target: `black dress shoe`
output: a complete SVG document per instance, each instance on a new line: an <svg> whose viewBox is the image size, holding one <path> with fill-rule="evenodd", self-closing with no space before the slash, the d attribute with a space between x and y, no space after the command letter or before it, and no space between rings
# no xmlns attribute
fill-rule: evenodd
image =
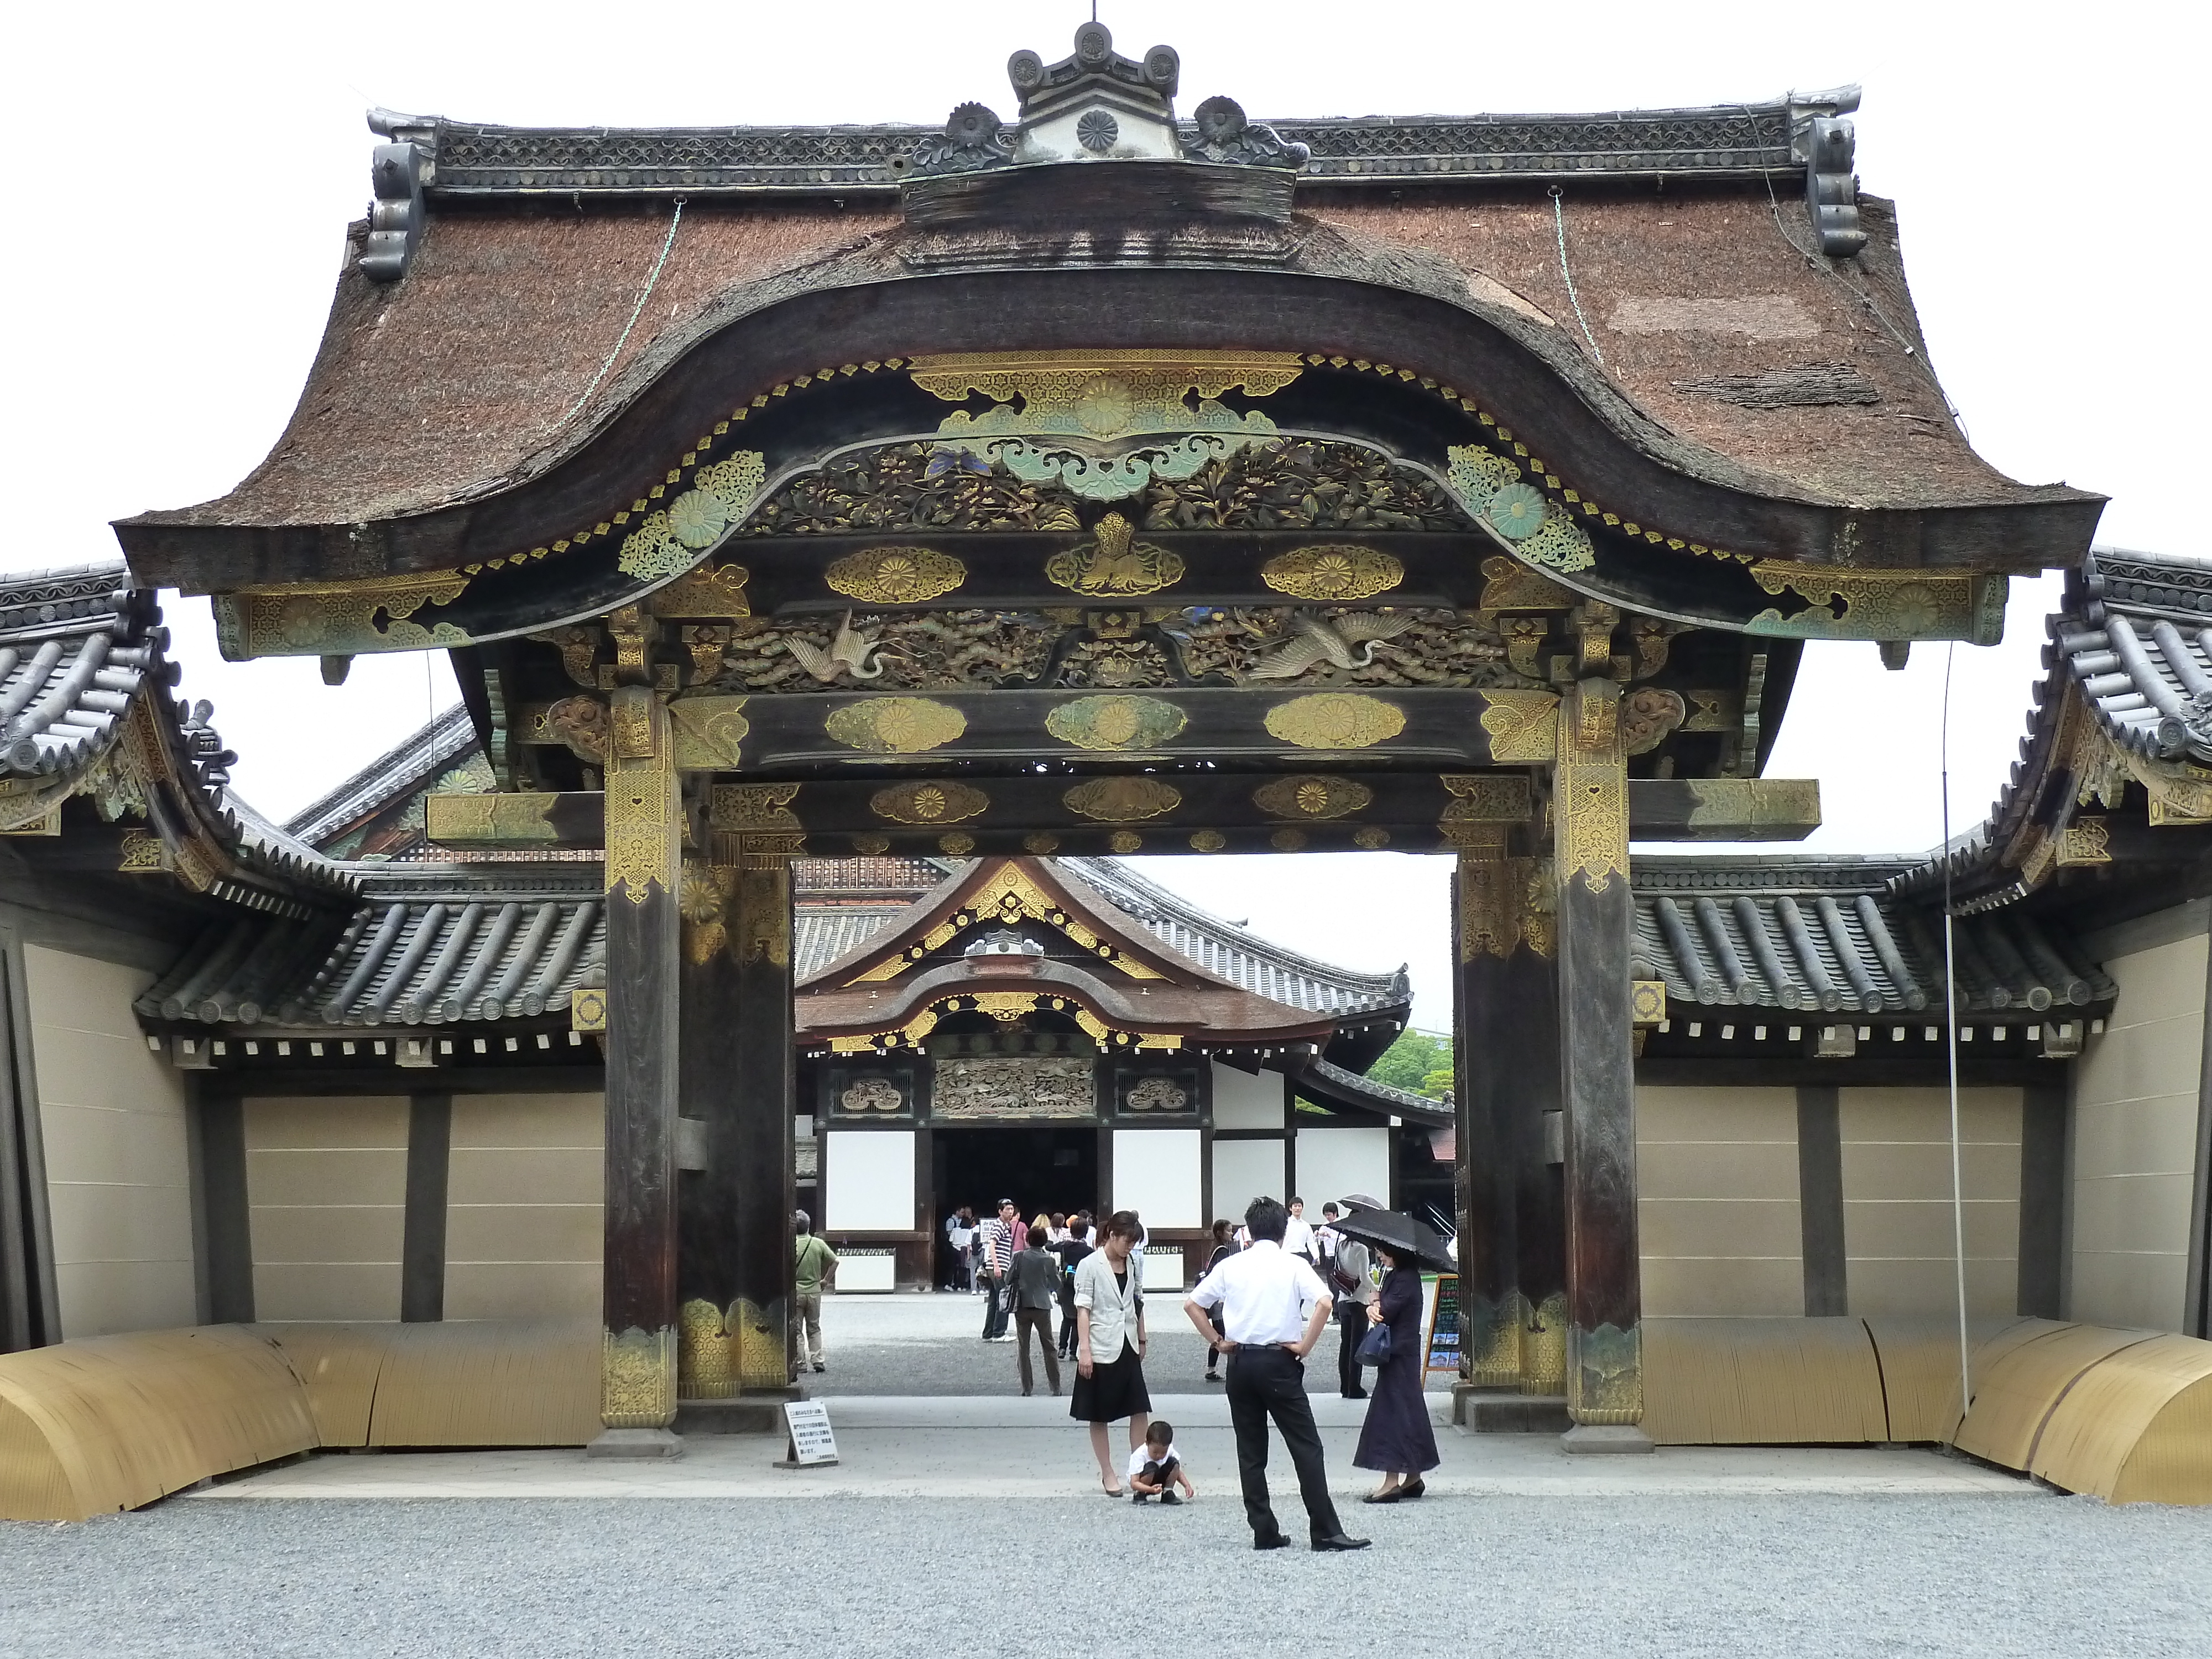
<svg viewBox="0 0 2212 1659"><path fill-rule="evenodd" d="M1290 1541L1286 1536L1278 1534L1272 1536L1255 1536L1254 1547L1255 1551L1267 1551L1287 1548Z"/></svg>
<svg viewBox="0 0 2212 1659"><path fill-rule="evenodd" d="M1348 1390L1343 1392L1342 1397L1350 1400L1364 1400L1370 1397L1366 1390Z"/></svg>
<svg viewBox="0 0 2212 1659"><path fill-rule="evenodd" d="M1425 1481L1419 1476L1415 1476L1412 1480L1402 1485L1399 1490L1401 1497L1408 1499L1419 1498L1425 1492Z"/></svg>
<svg viewBox="0 0 2212 1659"><path fill-rule="evenodd" d="M1331 1537L1314 1540L1310 1547L1316 1553L1358 1551L1370 1547L1371 1540L1340 1534Z"/></svg>
<svg viewBox="0 0 2212 1659"><path fill-rule="evenodd" d="M1401 1487L1365 1495L1360 1499L1364 1504L1397 1504L1404 1497L1408 1495L1404 1488Z"/></svg>

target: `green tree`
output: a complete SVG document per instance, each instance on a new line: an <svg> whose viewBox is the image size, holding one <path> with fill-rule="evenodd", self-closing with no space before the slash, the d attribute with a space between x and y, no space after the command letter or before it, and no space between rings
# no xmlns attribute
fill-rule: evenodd
<svg viewBox="0 0 2212 1659"><path fill-rule="evenodd" d="M1370 1068L1367 1076L1379 1083L1437 1098L1453 1085L1453 1052L1448 1038L1408 1028Z"/></svg>

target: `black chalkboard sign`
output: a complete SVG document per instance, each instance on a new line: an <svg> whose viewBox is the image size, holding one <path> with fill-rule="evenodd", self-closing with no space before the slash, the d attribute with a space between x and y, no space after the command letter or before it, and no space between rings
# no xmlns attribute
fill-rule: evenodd
<svg viewBox="0 0 2212 1659"><path fill-rule="evenodd" d="M1456 1376L1460 1371L1462 1336L1456 1275L1446 1273L1437 1276L1435 1297L1425 1352L1424 1377L1435 1371L1448 1371Z"/></svg>

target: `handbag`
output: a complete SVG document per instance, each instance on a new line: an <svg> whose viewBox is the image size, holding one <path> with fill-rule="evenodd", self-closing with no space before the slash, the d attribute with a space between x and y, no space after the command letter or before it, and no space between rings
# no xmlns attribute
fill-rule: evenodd
<svg viewBox="0 0 2212 1659"><path fill-rule="evenodd" d="M1357 1351L1356 1358L1360 1365L1380 1367L1394 1356L1392 1328L1388 1322L1374 1324L1363 1338Z"/></svg>

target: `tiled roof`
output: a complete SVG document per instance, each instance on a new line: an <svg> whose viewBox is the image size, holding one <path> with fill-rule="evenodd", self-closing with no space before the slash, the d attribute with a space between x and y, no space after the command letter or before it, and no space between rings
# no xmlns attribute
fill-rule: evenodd
<svg viewBox="0 0 2212 1659"><path fill-rule="evenodd" d="M112 735L158 653L157 630L150 629L151 598L135 594L128 571L120 560L13 574L0 580L0 775L42 776L72 769L92 759Z"/></svg>
<svg viewBox="0 0 2212 1659"><path fill-rule="evenodd" d="M286 822L285 830L303 841L319 845L328 842L479 750L477 732L465 705L456 703Z"/></svg>
<svg viewBox="0 0 2212 1659"><path fill-rule="evenodd" d="M1439 1127L1455 1125L1455 1110L1451 1104L1389 1085L1322 1060L1313 1060L1293 1073L1293 1081L1313 1094L1336 1103L1364 1107L1383 1115L1408 1118L1426 1127Z"/></svg>
<svg viewBox="0 0 2212 1659"><path fill-rule="evenodd" d="M1796 125L1851 101L1848 91L1820 94L1795 105L1779 100L1708 108L1516 116L1277 118L1269 123L1284 140L1307 144L1312 152L1300 176L1309 182L1380 188L1448 178L1802 178L1807 162ZM521 128L390 115L386 125L435 155L434 195L504 197L523 192L573 194L887 194L897 186L900 161L943 129L902 125L684 129ZM1194 121L1179 123L1187 143L1198 137Z"/></svg>
<svg viewBox="0 0 2212 1659"><path fill-rule="evenodd" d="M562 1011L589 971L605 967L605 921L598 869L540 865L508 873L477 866L380 866L358 908L333 939L330 927L246 921L210 927L172 969L137 1000L137 1012L148 1019L347 1027L527 1017Z"/></svg>
<svg viewBox="0 0 2212 1659"><path fill-rule="evenodd" d="M2052 638L2102 723L2125 748L2159 758L2212 763L2212 562L2101 549L2092 553L2069 608L2052 620Z"/></svg>
<svg viewBox="0 0 2212 1659"><path fill-rule="evenodd" d="M1165 945L1222 980L1257 995L1310 1012L1341 1015L1404 1008L1411 1000L1410 982L1404 967L1390 974L1366 974L1338 968L1276 945L1205 911L1138 874L1119 860L1105 858L1068 858L1053 860L1056 867L1085 884Z"/></svg>
<svg viewBox="0 0 2212 1659"><path fill-rule="evenodd" d="M1884 1014L1941 1011L1944 975L1941 919L1891 890L1891 881L1913 866L1900 861L1853 859L1718 860L1650 858L1633 866L1638 950L1679 1004ZM1958 918L1954 933L1961 1012L1985 1013L2106 1003L2118 994L2109 976L2083 957L2068 933L2020 909Z"/></svg>
<svg viewBox="0 0 2212 1659"><path fill-rule="evenodd" d="M904 915L910 907L902 902L878 905L827 906L794 905L793 970L794 981L801 983L824 965L858 947Z"/></svg>

